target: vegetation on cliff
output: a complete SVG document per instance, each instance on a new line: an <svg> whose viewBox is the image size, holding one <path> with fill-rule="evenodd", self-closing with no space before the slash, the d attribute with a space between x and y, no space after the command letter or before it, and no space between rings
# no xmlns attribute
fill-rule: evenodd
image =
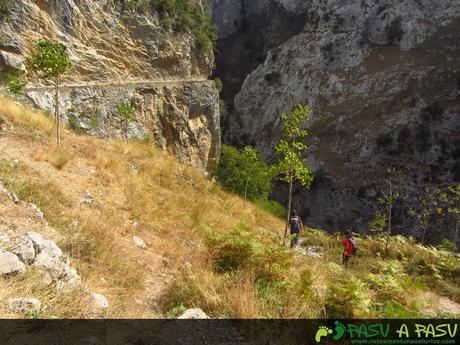
<svg viewBox="0 0 460 345"><path fill-rule="evenodd" d="M196 46L198 49L206 53L211 52L217 39L217 28L212 21L209 13L207 7L203 5L201 1L185 0L121 0L122 6L131 11L147 11L153 9L157 10L160 14L162 24L167 29L172 29L177 32L188 33L192 34L195 40Z"/></svg>

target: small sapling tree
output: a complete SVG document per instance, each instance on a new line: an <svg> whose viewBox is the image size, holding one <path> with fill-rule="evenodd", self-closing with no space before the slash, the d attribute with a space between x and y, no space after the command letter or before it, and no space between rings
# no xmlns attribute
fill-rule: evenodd
<svg viewBox="0 0 460 345"><path fill-rule="evenodd" d="M307 166L303 156L308 147L301 141L308 136L308 132L303 128L307 119L311 115L311 110L308 106L302 105L298 105L289 113L283 113L280 115L283 126L283 137L276 147L276 153L279 159L277 164L275 170L282 180L288 183L289 187L288 192L288 199L286 224L283 238L286 238L290 219L292 204L292 191L294 182L298 182L305 187L309 187L313 179L311 171Z"/></svg>
<svg viewBox="0 0 460 345"><path fill-rule="evenodd" d="M440 189L434 186L425 187L424 193L416 199L417 203L414 207L409 208L408 213L415 221L419 225L422 230L422 232L420 240L422 244L425 244L427 231L430 224L431 219L437 214L443 213L440 207Z"/></svg>
<svg viewBox="0 0 460 345"><path fill-rule="evenodd" d="M61 138L60 125L59 102L59 86L61 77L71 68L71 62L66 53L67 48L64 44L43 39L36 42L35 47L36 49L32 57L34 67L43 73L45 79L49 79L54 83L55 91L55 109L56 131L56 137L58 148L60 145Z"/></svg>

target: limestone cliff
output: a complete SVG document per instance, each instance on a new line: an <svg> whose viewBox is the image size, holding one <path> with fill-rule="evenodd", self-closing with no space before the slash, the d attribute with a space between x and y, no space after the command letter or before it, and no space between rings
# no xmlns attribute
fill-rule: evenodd
<svg viewBox="0 0 460 345"><path fill-rule="evenodd" d="M34 105L46 109L52 109L54 105L52 92L30 65L34 41L43 38L57 40L66 44L73 67L65 79L60 99L64 119L91 133L108 138L122 138L141 139L148 135L154 138L158 145L174 153L183 161L188 162L203 170L219 156L220 138L218 95L213 84L207 80L211 73L214 60L213 53L198 49L192 34L175 32L166 26L153 6L143 11L128 8L126 1L66 0L62 1L44 0L12 1L11 11L0 18L0 81L10 72L17 68L25 70L30 83L26 91L26 99ZM136 119L126 122L117 114L117 107L122 101L135 109Z"/></svg>
<svg viewBox="0 0 460 345"><path fill-rule="evenodd" d="M214 74L222 80L225 86L221 96L226 102L229 113L233 111L233 99L240 89L246 76L265 60L269 50L278 46L302 30L306 19L305 14L309 1L301 0L213 0L209 2L214 21L219 26L219 38L217 44L216 69ZM230 118L224 114L223 121L225 127Z"/></svg>
<svg viewBox="0 0 460 345"><path fill-rule="evenodd" d="M365 230L375 208L375 200L384 187L382 178L388 166L399 167L412 194L416 194L426 183L442 184L460 181L460 30L460 1L428 0L340 0L318 1L309 3L304 30L278 47L271 50L263 63L248 76L234 101L235 107L226 124L225 130L227 141L238 145L254 144L266 159L273 159L273 148L280 135L279 113L290 109L298 103L310 104L314 111L309 123L310 134L308 155L317 179L310 192L298 189L295 204L308 218L308 223L331 229L353 223L359 230ZM396 227L405 228L405 216L396 214ZM278 196L282 201L286 193L280 188Z"/></svg>

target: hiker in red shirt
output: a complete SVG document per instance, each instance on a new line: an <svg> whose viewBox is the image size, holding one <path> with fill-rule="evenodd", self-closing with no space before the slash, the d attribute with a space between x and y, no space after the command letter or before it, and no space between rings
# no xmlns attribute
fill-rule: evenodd
<svg viewBox="0 0 460 345"><path fill-rule="evenodd" d="M346 238L344 240L340 241L339 237L337 234L337 239L338 243L342 243L342 244L344 248L343 255L343 259L342 261L346 269L348 268L348 263L350 258L354 255L355 255L357 248L356 243L351 232L352 231L346 230L345 232L345 236Z"/></svg>

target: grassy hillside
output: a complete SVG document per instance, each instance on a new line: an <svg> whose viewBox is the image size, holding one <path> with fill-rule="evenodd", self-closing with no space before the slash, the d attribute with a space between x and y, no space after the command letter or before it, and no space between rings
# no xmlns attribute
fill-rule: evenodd
<svg viewBox="0 0 460 345"><path fill-rule="evenodd" d="M389 258L382 259L383 239L359 238L359 255L352 259L350 271L344 271L340 264L342 250L334 238L319 230L308 229L303 238L303 245L321 247L312 249L322 252L321 258L290 251L279 244L284 222L255 205L245 204L239 197L226 193L218 186L147 142L107 142L65 131L61 149L57 150L54 145L52 120L42 113L33 111L0 97L0 166L0 180L21 199L35 203L44 211L46 219L62 236L58 244L68 255L87 285L107 295L111 307L101 315L90 311L75 290L62 293L41 285L39 274L31 270L23 277L1 278L0 295L2 300L11 297L37 297L44 303L40 317L175 317L189 307L199 307L213 317L388 317L445 316L460 313L460 258L446 251L423 247L401 237L391 239ZM148 245L144 250L134 246L132 235L140 236ZM8 314L4 306L0 304L0 316L25 316ZM88 191L94 199L95 203L83 203Z"/></svg>

